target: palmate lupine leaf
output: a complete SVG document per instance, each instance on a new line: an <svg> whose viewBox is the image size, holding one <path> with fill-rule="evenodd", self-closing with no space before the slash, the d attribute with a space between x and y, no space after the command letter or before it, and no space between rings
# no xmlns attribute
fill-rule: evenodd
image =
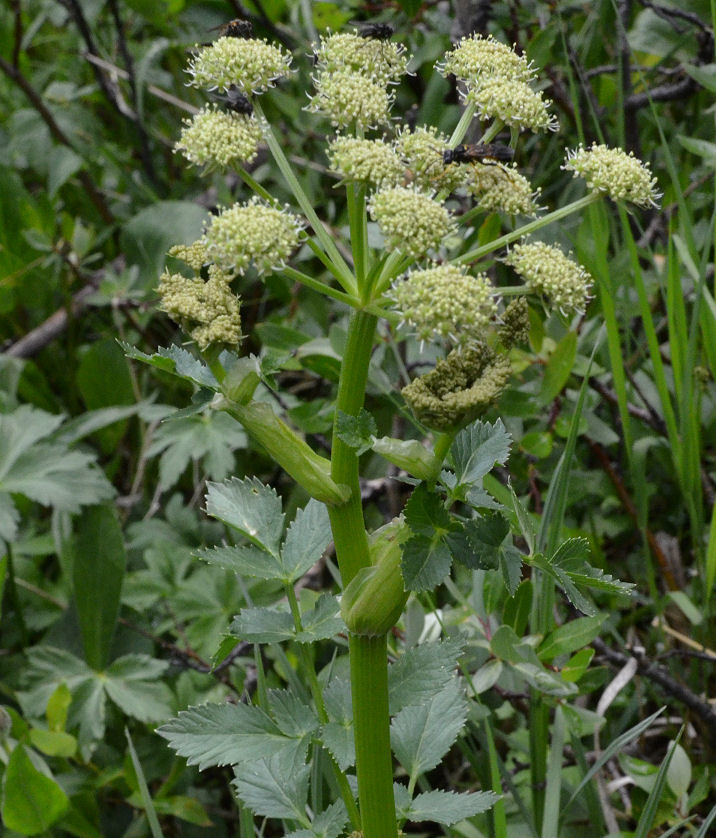
<svg viewBox="0 0 716 838"><path fill-rule="evenodd" d="M36 502L65 512L76 513L84 506L107 500L114 495L114 490L100 469L96 467L94 455L73 450L51 438L63 422L63 416L50 414L26 404L11 413L0 414L0 538L10 541L15 538L19 518L9 494L21 494Z"/></svg>

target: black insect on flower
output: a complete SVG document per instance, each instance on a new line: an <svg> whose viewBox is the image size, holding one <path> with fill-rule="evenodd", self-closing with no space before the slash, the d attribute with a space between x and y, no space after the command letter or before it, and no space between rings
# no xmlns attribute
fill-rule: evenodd
<svg viewBox="0 0 716 838"><path fill-rule="evenodd" d="M219 31L219 37L227 37L248 39L253 37L253 24L248 20L237 18L225 24L215 27L210 31Z"/></svg>
<svg viewBox="0 0 716 838"><path fill-rule="evenodd" d="M453 163L472 163L477 162L481 163L494 164L502 162L508 162L513 159L515 151L507 145L497 143L493 144L459 144L455 148L445 150L442 154L443 162L446 166Z"/></svg>
<svg viewBox="0 0 716 838"><path fill-rule="evenodd" d="M213 96L218 101L224 103L227 108L236 113L249 116L253 113L253 107L248 97L236 86L232 86L226 92L226 96Z"/></svg>
<svg viewBox="0 0 716 838"><path fill-rule="evenodd" d="M380 22L368 21L366 22L359 22L356 24L359 30L360 36L364 38L373 38L378 40L387 41L393 36L395 29L392 24Z"/></svg>

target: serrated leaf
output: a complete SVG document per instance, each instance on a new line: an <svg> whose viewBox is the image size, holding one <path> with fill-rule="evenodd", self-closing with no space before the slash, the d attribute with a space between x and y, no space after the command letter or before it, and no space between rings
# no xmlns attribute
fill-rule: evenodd
<svg viewBox="0 0 716 838"><path fill-rule="evenodd" d="M511 437L499 418L492 426L489 422L476 421L458 433L450 449L458 483L475 483L481 480L497 463L504 464L509 456Z"/></svg>
<svg viewBox="0 0 716 838"><path fill-rule="evenodd" d="M498 567L501 546L509 532L509 525L505 518L499 513L487 513L483 517L472 519L465 524L465 530L472 548L472 554L462 554L461 560L469 567L477 569L494 569Z"/></svg>
<svg viewBox="0 0 716 838"><path fill-rule="evenodd" d="M281 558L284 569L283 582L292 583L304 574L319 560L332 538L330 523L326 506L315 499L311 499L304 509L299 509L294 520L289 527L281 553Z"/></svg>
<svg viewBox="0 0 716 838"><path fill-rule="evenodd" d="M268 690L268 697L269 710L281 732L287 736L297 739L309 737L318 727L319 723L315 711L288 690Z"/></svg>
<svg viewBox="0 0 716 838"><path fill-rule="evenodd" d="M151 457L161 454L159 465L160 478L159 485L164 491L176 483L191 462L203 462L205 474L217 481L223 480L232 469L234 464L233 450L245 448L247 444L247 436L241 425L227 413L220 411L207 411L203 405L193 409L182 416L173 413L156 431L147 455Z"/></svg>
<svg viewBox="0 0 716 838"><path fill-rule="evenodd" d="M405 707L396 715L391 724L391 745L397 758L413 780L423 773L435 767L456 739L465 722L467 715L467 705L460 682L455 677L441 692L431 698L426 704Z"/></svg>
<svg viewBox="0 0 716 838"><path fill-rule="evenodd" d="M284 576L284 568L278 557L254 545L247 545L243 546L224 546L197 551L194 555L201 560L238 574L268 580L282 580Z"/></svg>
<svg viewBox="0 0 716 838"><path fill-rule="evenodd" d="M323 695L325 705L330 721L321 728L320 736L323 743L336 760L341 770L344 771L355 763L355 750L352 721L352 705L350 684L346 679L334 678L324 690Z"/></svg>
<svg viewBox="0 0 716 838"><path fill-rule="evenodd" d="M435 643L427 643L410 648L394 663L389 666L388 675L390 713L395 716L405 706L422 704L429 701L452 681L458 660L464 647L464 641L458 637Z"/></svg>
<svg viewBox="0 0 716 838"><path fill-rule="evenodd" d="M210 369L187 351L178 346L159 347L156 353L150 355L139 350L127 343L120 341L120 345L128 357L142 362L164 371L168 372L202 387L207 387L213 390L219 390L219 384Z"/></svg>
<svg viewBox="0 0 716 838"><path fill-rule="evenodd" d="M501 572L505 586L510 596L514 596L522 580L522 575L523 555L511 544L504 544L499 554L499 568Z"/></svg>
<svg viewBox="0 0 716 838"><path fill-rule="evenodd" d="M372 415L362 407L356 417L339 410L336 419L336 435L348 446L356 450L356 455L359 456L370 448L377 433L377 425Z"/></svg>
<svg viewBox="0 0 716 838"><path fill-rule="evenodd" d="M242 763L235 769L236 777L233 783L242 802L257 815L266 817L295 819L305 821L305 810L311 766L307 765L297 769L291 762L278 753L270 758Z"/></svg>
<svg viewBox="0 0 716 838"><path fill-rule="evenodd" d="M492 791L459 794L451 791L432 790L418 795L412 801L406 815L408 820L414 822L432 821L449 826L461 820L489 810L500 798Z"/></svg>
<svg viewBox="0 0 716 838"><path fill-rule="evenodd" d="M260 760L284 752L292 760L303 747L303 743L285 735L263 710L255 706L242 704L206 704L180 712L178 716L157 729L157 733L168 740L170 746L191 765L199 765L199 771L211 766L235 765L245 761Z"/></svg>
<svg viewBox="0 0 716 838"><path fill-rule="evenodd" d="M449 513L445 508L443 499L437 494L429 490L425 484L420 484L413 492L406 504L404 510L405 521L414 535L421 535L432 537L436 534L449 531L451 527L451 521Z"/></svg>
<svg viewBox="0 0 716 838"><path fill-rule="evenodd" d="M255 643L278 643L295 638L295 626L293 616L286 610L280 610L275 607L248 607L241 610L239 614L235 616L229 628L231 635L245 641Z"/></svg>
<svg viewBox="0 0 716 838"><path fill-rule="evenodd" d="M337 800L326 809L315 817L311 825L310 829L301 829L287 834L284 838L338 838L342 833L348 817L345 806L342 800Z"/></svg>
<svg viewBox="0 0 716 838"><path fill-rule="evenodd" d="M431 538L419 534L407 540L402 546L401 570L406 590L417 591L430 590L436 587L445 577L449 573L452 561L452 554L445 541L437 535Z"/></svg>
<svg viewBox="0 0 716 838"><path fill-rule="evenodd" d="M302 643L311 643L319 640L331 638L338 633L346 631L345 625L339 614L340 606L337 598L327 593L322 593L312 610L301 614L303 630L296 634L296 641Z"/></svg>
<svg viewBox="0 0 716 838"><path fill-rule="evenodd" d="M282 511L281 500L272 488L263 484L256 478L239 479L235 477L221 484L209 483L206 498L206 510L209 515L217 518L240 532L256 545L277 556L279 555L279 544L283 528L284 516Z"/></svg>

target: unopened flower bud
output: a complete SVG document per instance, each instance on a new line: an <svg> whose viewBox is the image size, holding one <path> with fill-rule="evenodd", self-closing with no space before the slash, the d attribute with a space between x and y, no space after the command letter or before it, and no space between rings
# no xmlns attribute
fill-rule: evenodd
<svg viewBox="0 0 716 838"><path fill-rule="evenodd" d="M242 338L239 298L234 295L229 286L230 278L212 265L207 282L199 277L192 278L166 272L161 276L158 291L161 298L161 307L177 322L183 325L193 322L198 325L191 327L187 325L188 332L203 350L212 343L238 344Z"/></svg>
<svg viewBox="0 0 716 838"><path fill-rule="evenodd" d="M529 309L526 297L517 297L508 304L502 316L502 323L499 333L501 343L508 349L517 344L526 342L529 335Z"/></svg>
<svg viewBox="0 0 716 838"><path fill-rule="evenodd" d="M450 352L446 359L438 361L434 370L414 380L402 390L402 395L418 419L431 429L441 431L455 430L476 419L498 400L511 375L511 362L503 355L499 355L484 343L469 348Z"/></svg>
<svg viewBox="0 0 716 838"><path fill-rule="evenodd" d="M370 546L371 566L361 569L346 587L341 598L341 615L349 630L354 634L364 636L383 636L393 627L400 617L408 597L401 572L402 543L411 533L402 519L396 519L373 534Z"/></svg>

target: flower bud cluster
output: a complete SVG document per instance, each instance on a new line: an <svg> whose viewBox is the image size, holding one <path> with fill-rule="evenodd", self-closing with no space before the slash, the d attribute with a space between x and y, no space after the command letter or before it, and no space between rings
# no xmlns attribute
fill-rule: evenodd
<svg viewBox="0 0 716 838"><path fill-rule="evenodd" d="M405 128L398 133L395 143L397 153L405 163L412 183L423 189L451 193L466 181L471 167L460 163L453 162L446 166L443 162L443 154L450 148L448 138L434 126L419 126L412 130Z"/></svg>
<svg viewBox="0 0 716 838"><path fill-rule="evenodd" d="M567 161L562 168L584 178L589 189L605 193L615 201L625 200L643 207L656 207L661 196L656 190L657 180L652 176L648 163L644 163L634 156L633 152L628 153L618 148L612 148L594 143L588 150L582 146L568 153Z"/></svg>
<svg viewBox="0 0 716 838"><path fill-rule="evenodd" d="M382 140L371 140L345 136L339 136L329 144L328 151L331 170L338 173L347 180L363 182L380 188L398 185L404 180L404 165L392 146Z"/></svg>
<svg viewBox="0 0 716 838"><path fill-rule="evenodd" d="M177 322L187 327L187 331L202 349L213 343L238 344L242 338L239 299L230 289L231 277L212 264L208 269L210 277L206 281L199 276L190 278L178 273L174 274L165 271L161 276L158 291L161 298L161 308Z"/></svg>
<svg viewBox="0 0 716 838"><path fill-rule="evenodd" d="M470 173L467 185L468 192L474 195L479 207L488 212L503 212L515 215L535 215L538 210L537 201L540 190L534 191L529 181L512 166L484 164L474 164L470 167Z"/></svg>
<svg viewBox="0 0 716 838"><path fill-rule="evenodd" d="M431 429L445 431L457 429L476 419L498 400L510 377L512 369L509 359L503 354L498 354L483 342L468 348L450 352L446 359L438 361L434 370L414 380L402 390L402 395L418 419Z"/></svg>
<svg viewBox="0 0 716 838"><path fill-rule="evenodd" d="M231 165L251 162L256 156L258 144L261 140L261 129L254 116L219 110L215 105L201 109L191 120L185 120L180 139L175 145L175 149L183 152L184 157L191 163L204 166L209 169L215 167L225 168Z"/></svg>
<svg viewBox="0 0 716 838"><path fill-rule="evenodd" d="M527 288L534 293L548 297L553 305L565 313L572 312L582 312L588 302L591 277L586 270L557 247L540 242L516 244L504 259L506 264L512 266L525 281Z"/></svg>
<svg viewBox="0 0 716 838"><path fill-rule="evenodd" d="M529 86L536 73L526 58L490 36L486 37L477 34L462 38L456 47L446 55L444 62L437 65L437 69L445 76L452 74L464 85L466 102L474 105L481 119L498 119L515 129L537 131L558 129L557 121L547 110L550 103Z"/></svg>
<svg viewBox="0 0 716 838"><path fill-rule="evenodd" d="M378 191L371 197L368 206L371 216L378 224L386 240L387 249L396 250L415 259L423 258L430 250L437 249L442 241L452 230L454 225L450 214L443 204L416 189L399 186Z"/></svg>
<svg viewBox="0 0 716 838"><path fill-rule="evenodd" d="M319 73L333 73L346 70L373 78L377 82L384 85L398 82L407 71L408 59L404 46L395 42L366 37L353 33L336 33L321 37L318 46L314 45L314 53Z"/></svg>
<svg viewBox="0 0 716 838"><path fill-rule="evenodd" d="M188 72L192 77L190 85L201 88L226 91L235 86L246 93L262 93L274 85L277 80L288 75L290 71L291 56L280 47L270 44L264 40L249 38L221 37L208 46L201 48L189 63Z"/></svg>
<svg viewBox="0 0 716 838"><path fill-rule="evenodd" d="M413 328L420 341L428 341L435 337L444 338L457 345L466 346L484 339L491 320L497 314L497 307L493 295L493 288L486 274L469 275L458 266L446 264L410 272L406 278L392 287L392 298L404 321Z"/></svg>
<svg viewBox="0 0 716 838"><path fill-rule="evenodd" d="M354 126L361 131L387 124L390 118L390 111L394 98L387 88L389 84L396 83L406 71L408 61L403 47L392 42L366 37L353 33L343 33L324 36L315 48L318 74L314 80L316 91L310 102L308 110L325 115L335 127L342 129Z"/></svg>
<svg viewBox="0 0 716 838"><path fill-rule="evenodd" d="M224 270L242 272L252 263L260 275L267 274L282 266L297 246L302 225L300 219L286 210L267 204L256 196L244 204L237 204L223 211L212 219L205 232L204 238L208 256Z"/></svg>

